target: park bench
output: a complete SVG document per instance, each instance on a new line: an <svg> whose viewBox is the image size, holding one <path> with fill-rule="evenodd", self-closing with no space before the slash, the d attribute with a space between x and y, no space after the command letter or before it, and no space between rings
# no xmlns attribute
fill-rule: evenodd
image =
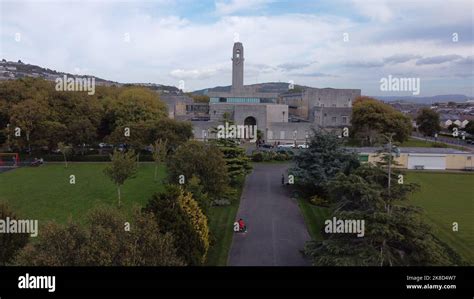
<svg viewBox="0 0 474 299"><path fill-rule="evenodd" d="M416 170L424 170L424 165L415 165L414 168Z"/></svg>
<svg viewBox="0 0 474 299"><path fill-rule="evenodd" d="M470 166L472 167L465 167L464 170L467 171L474 171L474 167Z"/></svg>

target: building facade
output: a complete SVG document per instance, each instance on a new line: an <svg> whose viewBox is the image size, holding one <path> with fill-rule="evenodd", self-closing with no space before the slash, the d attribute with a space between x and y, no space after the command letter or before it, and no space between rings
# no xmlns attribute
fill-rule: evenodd
<svg viewBox="0 0 474 299"><path fill-rule="evenodd" d="M232 60L232 85L229 92L208 92L209 100L208 109L202 104L192 104L186 103L187 107L184 114L183 109L173 108L174 116L178 118L192 121L194 128L194 135L196 139L214 138L212 131L225 117L233 121L235 125L256 125L258 130L262 133L263 138L267 143L282 142L286 143L293 142L304 143L312 129L324 128L328 130L339 130L350 125L350 118L354 99L362 94L360 89L306 88L295 92L290 84L288 91L280 93L274 92L262 92L255 86L245 86L244 81L244 48L242 43L238 42L233 45ZM170 103L175 106L179 103Z"/></svg>

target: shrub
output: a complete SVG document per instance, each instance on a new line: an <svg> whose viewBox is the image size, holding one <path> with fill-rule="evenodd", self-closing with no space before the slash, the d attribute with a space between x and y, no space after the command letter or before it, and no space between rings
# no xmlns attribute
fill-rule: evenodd
<svg viewBox="0 0 474 299"><path fill-rule="evenodd" d="M310 197L309 202L313 205L326 207L330 205L329 204L328 200L324 199L324 198L317 195L313 195L315 196Z"/></svg>
<svg viewBox="0 0 474 299"><path fill-rule="evenodd" d="M25 246L28 242L29 238L29 234L9 233L0 233L0 265L3 266L9 263L13 258L17 252ZM4 220L8 217L11 219L19 219L6 203L0 202L0 219Z"/></svg>
<svg viewBox="0 0 474 299"><path fill-rule="evenodd" d="M253 162L262 162L264 160L263 153L261 152L253 152L251 158Z"/></svg>
<svg viewBox="0 0 474 299"><path fill-rule="evenodd" d="M117 210L103 207L97 208L89 213L88 221L85 227L73 222L63 225L59 225L52 222L46 224L42 230L42 234L38 241L27 245L16 257L15 264L25 266L180 266L184 265L183 261L178 257L173 236L169 233L161 233L153 214L136 211L132 218L129 231L123 224L128 222L127 217Z"/></svg>
<svg viewBox="0 0 474 299"><path fill-rule="evenodd" d="M153 213L160 228L167 232L171 232L175 237L176 246L178 251L178 255L184 259L187 264L194 265L200 265L205 262L209 245L209 232L207 218L203 213L196 202L192 197L190 193L184 192L179 186L173 185L168 185L165 191L154 195L147 205L145 211Z"/></svg>

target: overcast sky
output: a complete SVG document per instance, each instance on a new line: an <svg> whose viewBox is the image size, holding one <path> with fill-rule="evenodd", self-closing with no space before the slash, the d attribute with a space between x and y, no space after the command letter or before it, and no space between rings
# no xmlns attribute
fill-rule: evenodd
<svg viewBox="0 0 474 299"><path fill-rule="evenodd" d="M415 77L421 80L421 97L442 94L464 94L474 97L473 20L474 1L470 0L345 0L309 1L225 0L207 1L200 0L74 1L1 1L0 58L16 61L20 59L24 62L66 72L91 75L120 82L150 82L178 86L180 80L184 80L187 91L209 87L231 84L231 57L234 38L244 43L245 65L245 84L275 81L288 82L316 87L360 88L365 95L411 95L411 92L384 92L380 90L380 79L386 77Z"/></svg>

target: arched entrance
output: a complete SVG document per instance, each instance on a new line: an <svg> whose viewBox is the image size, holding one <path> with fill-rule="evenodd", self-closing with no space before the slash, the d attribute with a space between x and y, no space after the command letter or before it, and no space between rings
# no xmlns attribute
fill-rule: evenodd
<svg viewBox="0 0 474 299"><path fill-rule="evenodd" d="M245 131L245 139L252 139L256 138L257 130L257 122L256 118L252 116L247 116L244 121Z"/></svg>

